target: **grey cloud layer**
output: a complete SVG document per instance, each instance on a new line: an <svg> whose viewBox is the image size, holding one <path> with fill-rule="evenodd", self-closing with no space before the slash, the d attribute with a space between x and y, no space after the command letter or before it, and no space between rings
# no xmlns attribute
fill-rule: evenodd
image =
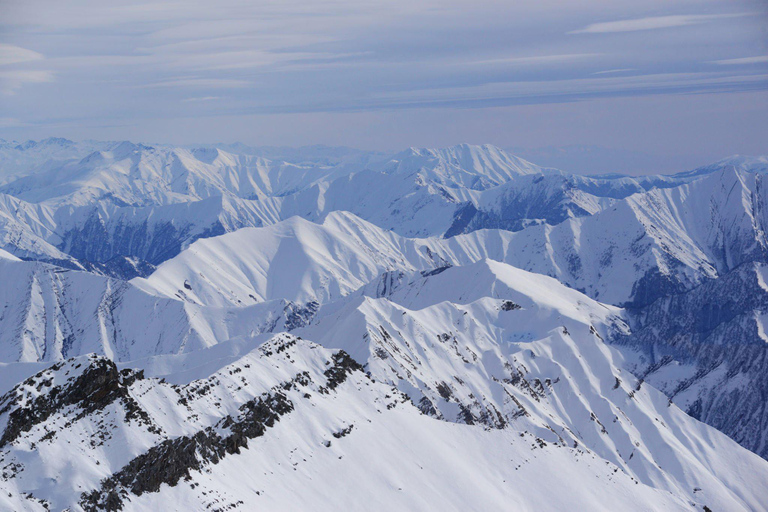
<svg viewBox="0 0 768 512"><path fill-rule="evenodd" d="M322 112L356 112L429 108L460 109L522 104L547 104L615 97L689 93L738 93L766 88L765 5L751 0L544 1L534 2L433 0L421 1L222 1L156 2L73 0L64 4L50 0L8 0L0 8L0 97L5 109L0 135L14 138L14 121L18 132L40 137L77 126L77 132L100 136L99 127L143 124L178 119L178 133L183 135L192 118L202 124L207 117ZM382 127L380 136L386 145L388 127ZM310 142L289 139L284 143Z"/></svg>

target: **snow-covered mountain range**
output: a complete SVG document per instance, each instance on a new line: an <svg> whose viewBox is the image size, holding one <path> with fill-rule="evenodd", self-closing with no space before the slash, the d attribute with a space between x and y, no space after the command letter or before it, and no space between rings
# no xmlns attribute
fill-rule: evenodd
<svg viewBox="0 0 768 512"><path fill-rule="evenodd" d="M765 510L768 499L768 284L766 157L735 157L695 170L667 176L581 176L534 165L490 145L408 150L391 154L336 148L254 148L241 145L172 146L49 139L40 142L0 143L0 490L0 508L12 510L214 510L361 508L390 509L495 509L512 502L521 510Z"/></svg>
<svg viewBox="0 0 768 512"><path fill-rule="evenodd" d="M185 148L117 143L90 143L92 152L81 158L89 144L50 139L39 143L5 144L0 155L0 168L15 169L19 162L34 161L23 175L0 186L0 231L5 249L21 257L49 261L75 268L105 268L122 277L132 277L130 272L122 274L124 257L142 260L137 275L175 255L198 238L217 235L243 228L272 224L296 216L319 222L331 211L348 211L381 227L407 237L449 236L489 228L517 231L533 225L554 225L568 219L590 216L631 195L655 188L669 188L727 168L763 170L768 166L762 159L727 160L710 168L675 176L587 178L538 167L491 146L459 146L443 150L412 149L393 155L338 151L339 155L331 159L324 150L314 162L305 151L285 154L296 161L274 161L257 155L258 149L241 149L239 154L209 147Z"/></svg>

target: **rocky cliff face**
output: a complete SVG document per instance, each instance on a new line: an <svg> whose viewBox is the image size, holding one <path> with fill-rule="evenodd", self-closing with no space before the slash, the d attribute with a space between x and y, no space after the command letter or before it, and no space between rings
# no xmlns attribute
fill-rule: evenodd
<svg viewBox="0 0 768 512"><path fill-rule="evenodd" d="M631 369L634 373L661 390L693 416L723 431L744 446L768 458L767 432L768 416L763 405L768 397L768 378L764 369L768 363L768 352L766 324L768 317L768 288L766 284L767 269L765 263L746 263L717 279L685 293L663 298L644 308L629 310L633 334L619 337L614 342L639 354Z"/></svg>

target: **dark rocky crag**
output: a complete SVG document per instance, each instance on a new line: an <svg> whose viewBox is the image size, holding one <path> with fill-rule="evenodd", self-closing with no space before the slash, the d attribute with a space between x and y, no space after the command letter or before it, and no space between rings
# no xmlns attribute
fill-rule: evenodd
<svg viewBox="0 0 768 512"><path fill-rule="evenodd" d="M14 449L19 446L58 442L58 428L84 421L96 427L86 429L88 439L82 440L86 446L99 446L112 437L111 430L121 428L119 423L127 422L157 439L157 443L135 456L100 482L97 488L84 491L80 497L80 506L86 511L120 511L131 497L159 491L162 485L174 486L194 473L248 448L250 440L263 436L284 416L295 410L298 401L311 400L312 393L333 394L353 372L362 372L362 367L342 350L330 355L323 373L313 377L305 370L240 404L236 411L190 434L170 437L141 405L141 397L151 389L165 388L164 394L178 397L178 407L194 415L193 404L207 400L213 388L222 384L217 375L182 386L169 384L161 379L146 379L141 371L121 370L109 359L93 355L71 359L57 363L24 381L0 398L0 477L5 480L12 479L26 468L15 460ZM298 338L285 335L270 341L259 350L261 357L292 362ZM247 364L230 366L228 371L242 387L247 379L240 375L251 366ZM119 421L104 421L108 416Z"/></svg>

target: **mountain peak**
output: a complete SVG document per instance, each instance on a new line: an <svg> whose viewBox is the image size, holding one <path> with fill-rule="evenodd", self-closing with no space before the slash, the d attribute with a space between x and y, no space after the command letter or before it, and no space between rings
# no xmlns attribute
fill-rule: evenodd
<svg viewBox="0 0 768 512"><path fill-rule="evenodd" d="M712 163L692 170L670 175L677 178L695 178L716 172L726 167L733 167L740 171L744 171L754 173L768 173L768 156L750 156L734 155Z"/></svg>
<svg viewBox="0 0 768 512"><path fill-rule="evenodd" d="M108 152L114 160L122 160L138 153L145 149L151 149L146 146L128 141L121 141L111 148Z"/></svg>

